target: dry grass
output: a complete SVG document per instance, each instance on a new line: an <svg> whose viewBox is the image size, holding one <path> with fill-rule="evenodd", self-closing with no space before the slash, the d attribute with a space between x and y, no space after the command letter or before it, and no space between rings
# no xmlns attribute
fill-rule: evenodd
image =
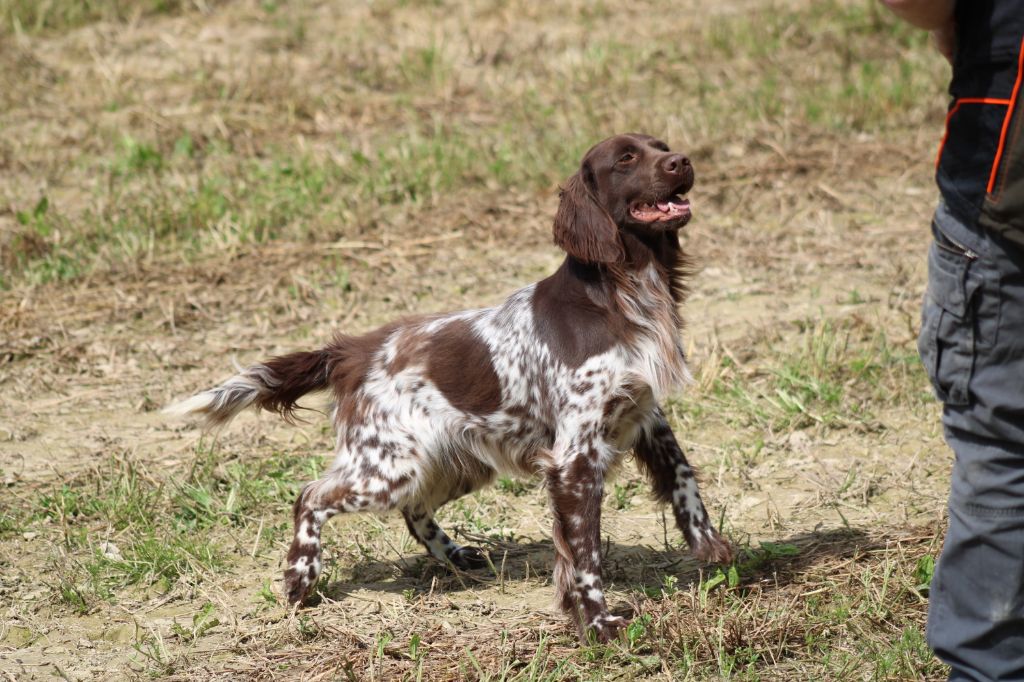
<svg viewBox="0 0 1024 682"><path fill-rule="evenodd" d="M926 605L915 570L920 559L936 549L934 532L890 531L869 540L856 531L818 534L747 553L743 577L733 586L712 587L693 573L661 586L639 586L628 604L635 623L620 646L576 649L548 619L509 608L468 614L468 631L451 622L451 602L430 592L377 616L356 616L377 634L369 635L354 626L318 622L316 617L278 625L280 639L269 648L265 637L238 636L233 660L196 666L180 679L243 675L267 678L283 664L303 677L454 680L465 679L573 679L590 677L603 667L603 678L666 677L782 679L807 679L815 668L831 680L866 676L876 679L939 678L939 666L927 661L928 651L911 624L921 621ZM870 633L858 631L863 620L876 622ZM652 556L656 563L671 562L670 553ZM781 546L790 557L774 556Z"/></svg>
<svg viewBox="0 0 1024 682"><path fill-rule="evenodd" d="M208 10L210 5L204 0L81 0L77 2L68 2L64 0L0 0L0 33L40 33L65 30L100 20L127 22L134 22L154 14L177 12L187 9Z"/></svg>
<svg viewBox="0 0 1024 682"><path fill-rule="evenodd" d="M19 679L157 677L176 679L941 679L922 639L930 558L936 554L949 462L914 348L928 214L934 199L929 162L943 117L945 69L922 36L895 24L870 2L583 3L225 2L0 2L0 477L6 489L0 508L0 669ZM551 552L543 490L511 479L442 510L446 527L491 549L494 571L453 575L422 557L398 520L354 517L331 522L321 604L291 615L275 594L293 494L321 465L332 439L322 422L291 430L268 418L245 417L213 447L187 428L162 422L153 409L229 373L231 363L319 343L336 327L359 332L401 314L487 304L549 271L559 259L548 238L556 188L590 143L625 129L650 131L691 152L698 173L686 245L703 263L685 312L697 385L667 406L725 529L746 552L733 569L715 573L690 561L630 466L609 489L604 516L613 608L635 618L625 643L579 649L550 603Z"/></svg>

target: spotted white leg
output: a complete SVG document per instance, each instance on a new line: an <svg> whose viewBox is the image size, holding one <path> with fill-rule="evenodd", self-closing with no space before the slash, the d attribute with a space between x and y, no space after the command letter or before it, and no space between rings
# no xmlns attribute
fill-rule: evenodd
<svg viewBox="0 0 1024 682"><path fill-rule="evenodd" d="M560 605L572 616L583 642L593 638L601 642L612 641L627 623L626 619L610 614L605 598L602 578L600 544L600 519L603 491L605 452L607 448L596 438L584 438L568 450L561 464L548 472L547 483L554 519L553 538L556 550L555 583Z"/></svg>
<svg viewBox="0 0 1024 682"><path fill-rule="evenodd" d="M340 512L383 512L394 509L413 485L412 480L408 478L397 480L365 477L358 479L342 469L335 469L304 488L294 505L294 536L287 557L287 567L284 573L285 592L289 603L301 602L313 588L322 570L320 533L325 522ZM359 479L358 485L352 482Z"/></svg>
<svg viewBox="0 0 1024 682"><path fill-rule="evenodd" d="M434 519L432 513L422 507L413 507L402 512L409 530L413 537L426 547L431 555L445 563L449 562L458 568L465 570L481 568L487 565L487 561L482 551L475 547L461 546L454 542L438 525Z"/></svg>
<svg viewBox="0 0 1024 682"><path fill-rule="evenodd" d="M715 563L729 563L733 557L733 551L729 544L714 527L701 498L695 474L678 443L663 413L659 408L654 424L643 432L634 448L638 463L647 472L658 500L671 504L677 525L686 539L694 556L703 561Z"/></svg>

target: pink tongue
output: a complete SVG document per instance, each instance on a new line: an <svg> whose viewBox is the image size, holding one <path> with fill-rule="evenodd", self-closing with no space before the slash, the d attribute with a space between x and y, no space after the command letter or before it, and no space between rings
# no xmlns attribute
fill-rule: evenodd
<svg viewBox="0 0 1024 682"><path fill-rule="evenodd" d="M669 204L666 202L658 202L657 205L658 209L666 213L669 209Z"/></svg>

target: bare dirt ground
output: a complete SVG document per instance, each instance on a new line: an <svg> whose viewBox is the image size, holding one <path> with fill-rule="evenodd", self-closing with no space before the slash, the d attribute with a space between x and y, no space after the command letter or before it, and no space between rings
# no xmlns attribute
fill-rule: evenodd
<svg viewBox="0 0 1024 682"><path fill-rule="evenodd" d="M616 8L582 3L200 3L62 28L0 33L0 471L0 670L10 679L753 679L942 679L922 640L930 561L938 551L950 460L914 346L933 191L930 162L944 117L943 68L923 40L861 3L768 3L753 0L717 4L644 2ZM423 557L398 517L336 519L324 536L329 558L318 604L289 613L278 594L292 497L329 456L331 436L322 415L295 429L264 415L245 415L213 443L187 424L167 422L157 408L229 375L233 364L322 343L335 328L358 333L406 313L488 305L553 270L560 258L549 239L557 187L587 146L610 133L646 130L690 151L698 173L685 245L701 264L684 311L695 385L667 406L678 435L702 473L704 496L743 553L731 571L696 565L631 464L608 490L603 523L612 609L635 618L625 643L581 648L551 603L549 521L542 488L515 480L448 506L440 517L452 531L489 549L493 570L455 574Z"/></svg>

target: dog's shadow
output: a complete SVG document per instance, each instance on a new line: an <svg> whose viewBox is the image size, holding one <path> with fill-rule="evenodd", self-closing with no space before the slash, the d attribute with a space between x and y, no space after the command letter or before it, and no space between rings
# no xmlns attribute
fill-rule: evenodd
<svg viewBox="0 0 1024 682"><path fill-rule="evenodd" d="M490 567L464 572L425 555L406 555L389 562L369 557L349 566L335 565L332 569L348 574L346 580L332 580L329 575L317 590L330 600L341 600L355 592L376 592L400 594L410 600L424 595L486 588L526 580L550 581L554 565L554 547L550 540L526 540L515 543L472 535L468 540L488 553ZM785 586L815 566L839 558L847 558L884 545L884 541L870 536L863 530L845 527L799 534L777 541L737 547L735 565L744 579L772 575L774 585ZM608 541L602 545L604 583L614 588L637 594L657 595L665 586L685 590L714 575L718 567L700 563L691 556L685 546L657 548L643 545L628 545ZM319 600L314 595L306 602L309 606Z"/></svg>

